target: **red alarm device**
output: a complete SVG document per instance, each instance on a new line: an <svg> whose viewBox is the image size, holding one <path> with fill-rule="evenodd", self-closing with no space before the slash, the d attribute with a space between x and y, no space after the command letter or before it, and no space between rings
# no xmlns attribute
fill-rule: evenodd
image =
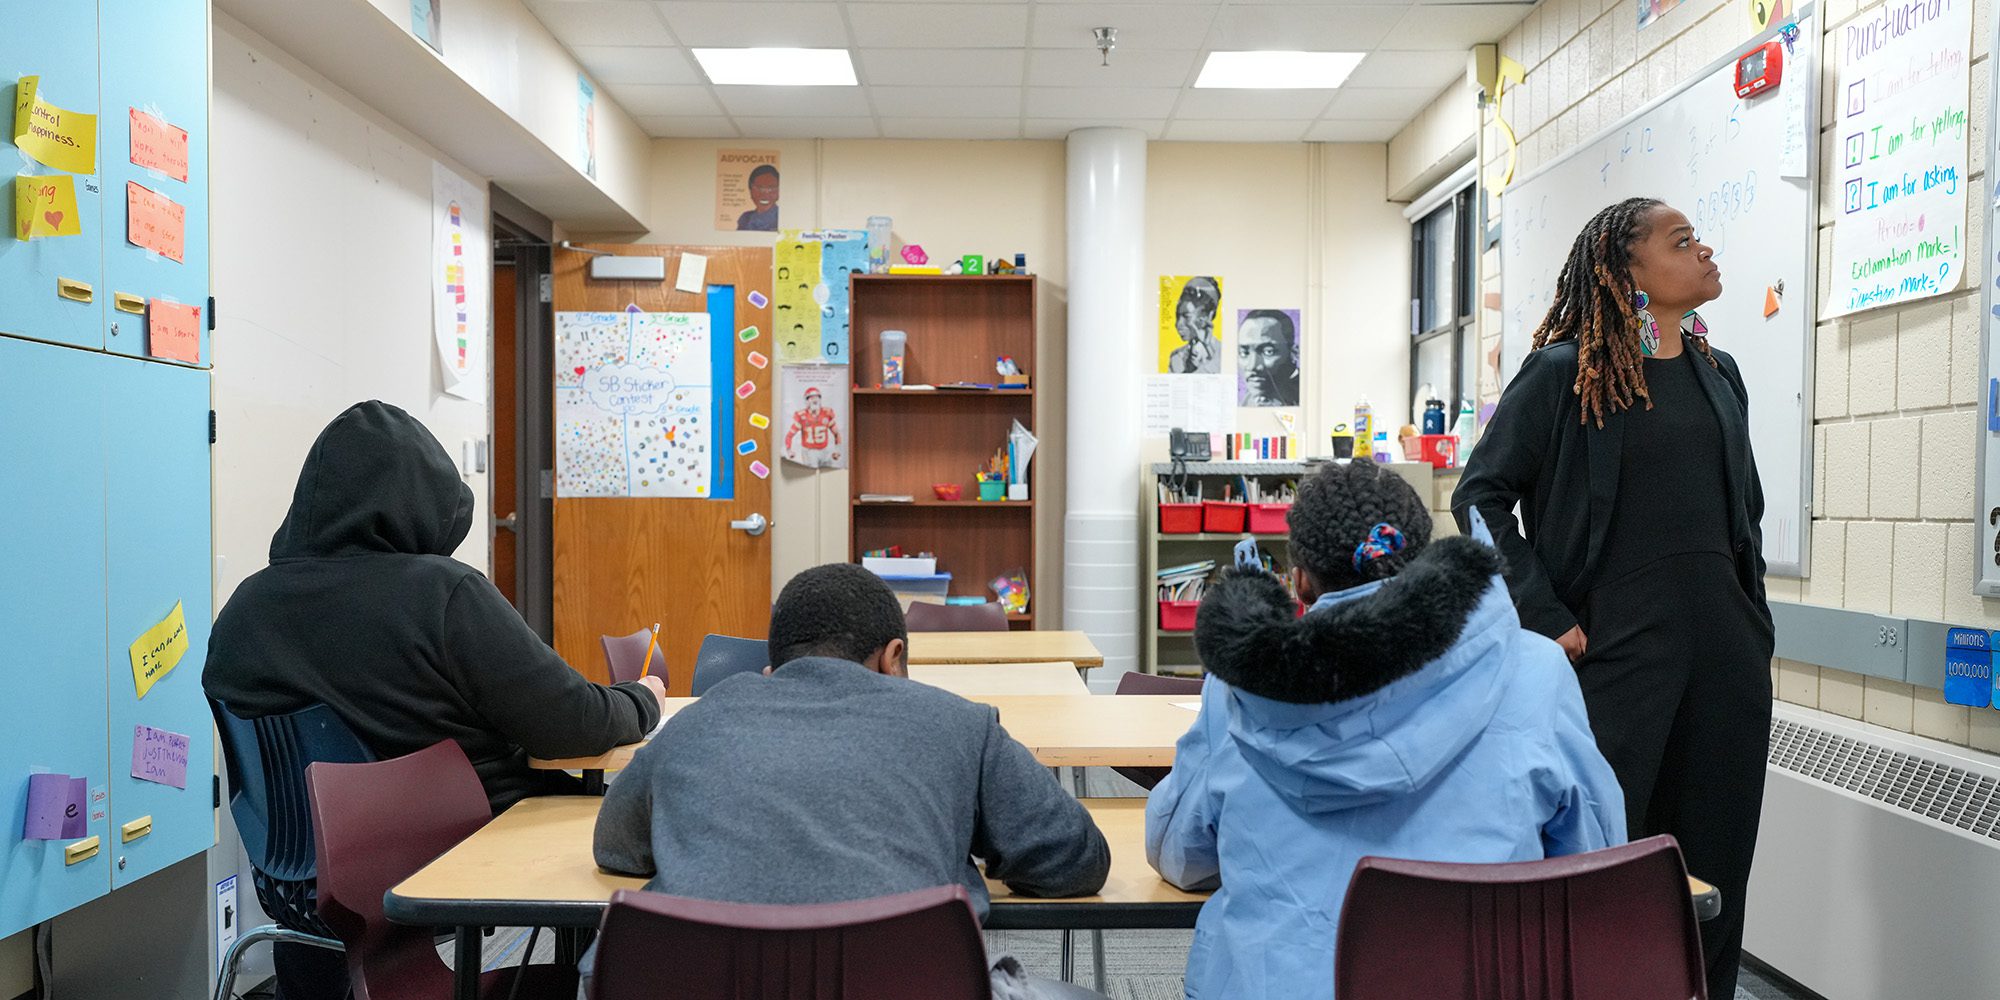
<svg viewBox="0 0 2000 1000"><path fill-rule="evenodd" d="M1782 40L1774 39L1738 58L1735 69L1735 91L1738 97L1748 98L1778 86L1782 77L1784 46Z"/></svg>

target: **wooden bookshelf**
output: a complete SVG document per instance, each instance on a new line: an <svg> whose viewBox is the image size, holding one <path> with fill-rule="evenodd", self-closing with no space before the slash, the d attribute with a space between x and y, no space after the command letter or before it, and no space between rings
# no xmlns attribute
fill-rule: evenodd
<svg viewBox="0 0 2000 1000"><path fill-rule="evenodd" d="M993 597L987 583L1006 572L1024 569L1030 582L1031 602L1027 614L1009 616L1016 628L1033 627L1035 606L1047 597L1035 576L1035 485L1042 458L1030 463L1029 501L978 501L975 474L997 449L1004 449L1014 421L1035 432L1033 389L962 389L908 390L879 387L882 330L899 329L907 334L905 381L913 384L996 383L995 359L1006 354L1032 377L1035 373L1036 281L1034 276L923 276L851 275L851 348L853 369L850 530L852 554L899 545L907 553L930 551L937 556L939 571L952 573L951 595ZM959 484L963 500L944 501L934 498L933 484ZM909 495L911 502L861 501L861 494Z"/></svg>

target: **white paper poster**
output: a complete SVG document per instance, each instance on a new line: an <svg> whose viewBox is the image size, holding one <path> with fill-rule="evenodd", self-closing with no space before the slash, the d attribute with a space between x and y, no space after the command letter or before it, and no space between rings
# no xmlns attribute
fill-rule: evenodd
<svg viewBox="0 0 2000 1000"><path fill-rule="evenodd" d="M706 498L711 492L715 414L710 321L707 313L647 313L633 308L621 313L559 312L555 314L556 491L559 497L617 496Z"/></svg>
<svg viewBox="0 0 2000 1000"><path fill-rule="evenodd" d="M1235 393L1231 375L1171 375L1152 374L1145 376L1143 387L1144 411L1144 435L1163 438L1173 428L1222 435L1235 431Z"/></svg>
<svg viewBox="0 0 2000 1000"><path fill-rule="evenodd" d="M1830 45L1837 54L1834 202L1838 207L1833 234L1832 289L1823 311L1828 318L1938 295L1957 287L1965 264L1970 40L1973 0L1919 0L1877 7L1837 27Z"/></svg>
<svg viewBox="0 0 2000 1000"><path fill-rule="evenodd" d="M491 278L489 250L487 196L483 188L466 181L441 164L433 163L433 231L432 238L433 334L445 392L474 402L485 400L487 376L486 365Z"/></svg>
<svg viewBox="0 0 2000 1000"><path fill-rule="evenodd" d="M843 469L848 467L850 368L844 365L786 365L781 367L781 399L785 425L780 454L784 460L807 467Z"/></svg>

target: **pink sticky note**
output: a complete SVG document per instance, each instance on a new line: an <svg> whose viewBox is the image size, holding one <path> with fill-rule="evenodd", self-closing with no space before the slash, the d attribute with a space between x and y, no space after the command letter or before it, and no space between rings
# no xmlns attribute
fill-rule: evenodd
<svg viewBox="0 0 2000 1000"><path fill-rule="evenodd" d="M746 361L753 367L760 370L767 368L769 362L767 356L758 351L750 351L746 357Z"/></svg>
<svg viewBox="0 0 2000 1000"><path fill-rule="evenodd" d="M171 732L141 724L135 726L132 748L131 777L185 789L190 740L188 736Z"/></svg>
<svg viewBox="0 0 2000 1000"><path fill-rule="evenodd" d="M128 219L127 242L179 263L183 261L185 241L185 207L160 194L134 182L127 182Z"/></svg>
<svg viewBox="0 0 2000 1000"><path fill-rule="evenodd" d="M746 380L737 387L736 392L736 396L740 399L747 399L756 392L756 384L752 381Z"/></svg>
<svg viewBox="0 0 2000 1000"><path fill-rule="evenodd" d="M152 170L182 182L187 181L189 159L187 131L135 108L130 108L130 162L145 169Z"/></svg>
<svg viewBox="0 0 2000 1000"><path fill-rule="evenodd" d="M760 479L764 479L768 478L770 471L769 467L760 461L752 461L749 466L751 473Z"/></svg>
<svg viewBox="0 0 2000 1000"><path fill-rule="evenodd" d="M151 356L193 363L199 363L201 306L168 302L158 299L148 301L147 316L149 338L148 349Z"/></svg>
<svg viewBox="0 0 2000 1000"><path fill-rule="evenodd" d="M25 840L53 840L63 836L64 814L68 802L70 778L62 774L45 773L30 775L25 821L21 837Z"/></svg>
<svg viewBox="0 0 2000 1000"><path fill-rule="evenodd" d="M748 302L755 308L761 309L765 307L769 304L769 299L762 292L754 290L748 293L747 298Z"/></svg>

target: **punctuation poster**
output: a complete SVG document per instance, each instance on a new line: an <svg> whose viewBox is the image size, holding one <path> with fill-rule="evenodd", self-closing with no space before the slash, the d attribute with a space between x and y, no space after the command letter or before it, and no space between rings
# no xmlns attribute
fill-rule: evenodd
<svg viewBox="0 0 2000 1000"><path fill-rule="evenodd" d="M709 497L712 488L715 409L710 321L707 313L648 313L633 308L618 313L556 312L556 492L559 497Z"/></svg>
<svg viewBox="0 0 2000 1000"><path fill-rule="evenodd" d="M1839 61L1835 102L1833 199L1838 208L1833 231L1832 289L1823 309L1828 318L1939 295L1959 286L1966 242L1971 0L1920 0L1877 7L1837 27L1831 45Z"/></svg>

